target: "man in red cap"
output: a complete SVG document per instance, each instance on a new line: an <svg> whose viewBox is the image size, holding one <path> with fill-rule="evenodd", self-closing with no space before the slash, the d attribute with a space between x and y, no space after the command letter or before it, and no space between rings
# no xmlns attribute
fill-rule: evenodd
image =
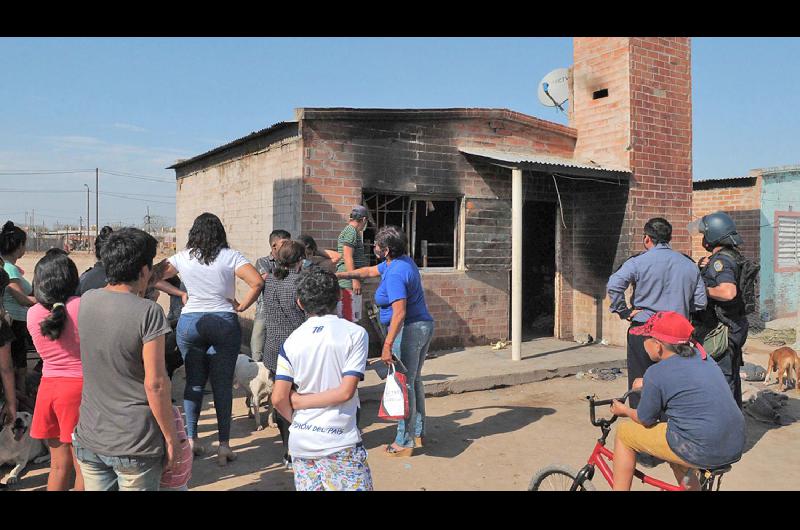
<svg viewBox="0 0 800 530"><path fill-rule="evenodd" d="M723 374L715 362L706 360L703 348L690 339L694 328L684 316L674 312L658 312L643 325L633 329L629 333L645 337L644 346L650 359L655 363L646 370L643 378L634 381L633 389L641 389L641 398L636 410L615 400L611 408L613 414L631 419L618 425L615 442L614 466L614 490L630 490L637 453L645 453L669 462L679 482L683 481L691 468L715 468L738 461L744 448L745 434L744 418L733 397ZM692 472L687 485L691 489L699 488L698 477Z"/></svg>

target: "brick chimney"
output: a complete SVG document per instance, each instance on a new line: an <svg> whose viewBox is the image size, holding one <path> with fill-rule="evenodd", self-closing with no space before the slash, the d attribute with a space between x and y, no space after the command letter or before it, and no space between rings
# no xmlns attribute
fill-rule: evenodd
<svg viewBox="0 0 800 530"><path fill-rule="evenodd" d="M632 172L623 237L620 241L621 255L640 251L642 226L650 217L663 216L673 224L673 249L691 253L691 240L685 228L691 219L692 191L691 62L690 39L683 37L582 37L574 39L573 94L569 124L578 131L575 159L629 168Z"/></svg>

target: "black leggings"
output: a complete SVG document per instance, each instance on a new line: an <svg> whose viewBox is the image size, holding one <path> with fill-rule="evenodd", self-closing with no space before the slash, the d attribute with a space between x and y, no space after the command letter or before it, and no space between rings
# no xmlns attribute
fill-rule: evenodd
<svg viewBox="0 0 800 530"><path fill-rule="evenodd" d="M286 420L276 409L274 409L275 421L278 427L282 442L284 450L284 458L288 460L289 459L288 448L289 428L292 422Z"/></svg>
<svg viewBox="0 0 800 530"><path fill-rule="evenodd" d="M633 323L629 328L627 335L627 358L628 380L628 389L631 388L635 379L643 377L646 370L655 363L651 360L644 347L645 337L637 335L631 335L630 330L643 324ZM638 407L641 394L635 393L630 395L629 400L629 406L634 409Z"/></svg>

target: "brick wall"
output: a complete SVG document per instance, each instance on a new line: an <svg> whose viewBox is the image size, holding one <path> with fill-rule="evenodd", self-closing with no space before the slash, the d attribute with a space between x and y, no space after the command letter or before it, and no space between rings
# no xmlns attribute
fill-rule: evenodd
<svg viewBox="0 0 800 530"><path fill-rule="evenodd" d="M578 159L629 167L632 173L628 190L609 191L610 196L592 195L577 198L577 209L588 223L595 216L585 213L588 207L606 209L606 204L612 204L610 211L619 224L619 232L592 233L595 249L610 248L607 258L613 254L613 270L632 254L640 251L643 224L651 217L664 216L676 227L672 247L683 252L690 252L691 241L684 227L690 222L692 201L691 144L691 58L689 38L629 38L593 37L574 39L573 96L571 123L579 132L574 156ZM624 344L625 323L608 314L608 297L598 304L607 280L598 271L580 270L587 263L576 255L573 261L575 267L574 330L603 336L615 344ZM608 97L594 99L593 94L600 89L608 89ZM585 242L576 234L575 249L584 248ZM583 225L576 218L576 229ZM624 215L619 219L624 204Z"/></svg>
<svg viewBox="0 0 800 530"><path fill-rule="evenodd" d="M761 177L751 177L741 179L707 182L701 181L695 183L693 194L692 217L696 219L708 214L719 211L727 213L735 222L739 233L745 242L741 249L744 255L756 262L760 261L761 190ZM692 238L692 255L696 258L709 254L702 246L702 235L697 235Z"/></svg>
<svg viewBox="0 0 800 530"><path fill-rule="evenodd" d="M508 265L510 257L510 171L472 159L459 152L459 148L479 147L512 151L521 149L559 156L570 156L574 147L574 130L506 110L457 109L438 111L378 111L343 109L300 109L298 113L304 145L302 230L312 235L321 246L333 247L353 205L361 201L362 190L402 194L463 197L466 202L466 271L423 273L426 297L438 326L433 346L437 349L463 344L482 344L508 336ZM537 194L537 184L526 184L528 199Z"/></svg>
<svg viewBox="0 0 800 530"><path fill-rule="evenodd" d="M299 229L299 217L292 213L299 211L301 163L300 152L300 138L280 138L249 152L239 153L232 149L228 154L188 168L178 169L176 208L177 228L177 249L185 248L189 230L196 216L204 212L210 212L220 217L225 228L230 246L240 251L252 262L268 253L268 234L275 228ZM249 329L255 306L244 313L243 324ZM243 282L237 282L237 297L241 298L248 290Z"/></svg>
<svg viewBox="0 0 800 530"><path fill-rule="evenodd" d="M684 37L630 38L631 108L631 168L634 174L634 181L631 187L631 220L633 224L633 245L637 244L644 223L650 218L657 216L666 217L675 228L672 243L674 249L688 254L691 250L690 236L684 228L691 220L692 189L691 54L689 39Z"/></svg>

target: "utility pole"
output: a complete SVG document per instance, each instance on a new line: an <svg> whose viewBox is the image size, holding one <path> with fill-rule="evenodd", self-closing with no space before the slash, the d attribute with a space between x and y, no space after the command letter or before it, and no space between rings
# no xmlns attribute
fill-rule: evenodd
<svg viewBox="0 0 800 530"><path fill-rule="evenodd" d="M31 225L33 230L35 231L34 211L32 208L31 217ZM35 238L34 239L35 250L38 251L38 231Z"/></svg>
<svg viewBox="0 0 800 530"><path fill-rule="evenodd" d="M145 218L146 230L146 231L149 235L150 232L151 218L149 210L149 204L147 207L147 214Z"/></svg>
<svg viewBox="0 0 800 530"><path fill-rule="evenodd" d="M91 252L90 247L89 241L90 237L90 189L88 184L84 184L87 190L87 217L86 238L87 252Z"/></svg>
<svg viewBox="0 0 800 530"><path fill-rule="evenodd" d="M99 176L99 168L96 168L96 225L95 236L97 237L99 234Z"/></svg>

